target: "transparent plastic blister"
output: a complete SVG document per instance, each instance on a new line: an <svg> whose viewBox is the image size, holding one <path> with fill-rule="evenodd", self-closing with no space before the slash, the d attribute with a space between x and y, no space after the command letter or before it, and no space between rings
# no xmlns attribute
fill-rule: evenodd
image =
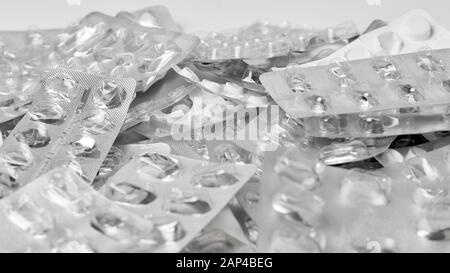
<svg viewBox="0 0 450 273"><path fill-rule="evenodd" d="M90 252L111 252L150 251L164 242L161 234L150 221L131 213L110 201L90 187L84 180L71 170L60 167L47 173L17 191L7 198L0 201L0 215L2 244L0 250L10 252Z"/></svg>
<svg viewBox="0 0 450 273"><path fill-rule="evenodd" d="M180 31L170 12L165 6L156 5L147 7L131 12L122 11L117 14L116 17L130 20L141 25L145 27L157 27L171 30L176 31Z"/></svg>
<svg viewBox="0 0 450 273"><path fill-rule="evenodd" d="M180 75L184 77L189 81L210 93L215 94L225 99L233 102L237 104L240 104L247 108L264 107L269 106L269 99L263 91L259 90L260 83L254 88L241 83L241 82L233 80L232 78L224 77L225 79L230 80L230 82L220 83L206 79L208 78L203 76L201 80L198 75L189 67L185 67L182 69L176 67L176 72ZM259 75L255 75L256 78L259 78Z"/></svg>
<svg viewBox="0 0 450 273"><path fill-rule="evenodd" d="M100 13L94 12L81 19L78 23L68 28L65 33L59 35L56 47L57 56L61 59L59 63L72 69L80 69L91 73L119 77L133 77L137 82L137 92L144 92L156 81L160 79L171 66L180 62L194 49L198 42L198 38L161 28L148 28L124 19L111 17Z"/></svg>
<svg viewBox="0 0 450 273"><path fill-rule="evenodd" d="M137 143L133 144L121 145L117 145L112 146L103 162L102 163L92 184L95 189L99 189L106 183L107 179L116 173L120 168L126 164L143 149L148 148L165 153L170 152L171 147L164 143Z"/></svg>
<svg viewBox="0 0 450 273"><path fill-rule="evenodd" d="M233 118L236 113L243 109L243 105L238 105L224 99L220 96L206 92L197 86L190 94L178 102L164 109L152 113L148 122L143 122L132 129L149 138L156 138L170 136L177 138L187 137L190 138L193 131L202 131L208 134L207 127L211 131L215 124L222 124L226 121L234 122Z"/></svg>
<svg viewBox="0 0 450 273"><path fill-rule="evenodd" d="M107 182L100 190L107 197L133 212L152 220L162 232L164 237L172 238L172 242L160 247L157 251L172 252L178 252L213 219L235 194L250 178L257 169L252 165L230 164L220 164L190 159L168 153L157 152L151 149L144 149L114 175Z"/></svg>
<svg viewBox="0 0 450 273"><path fill-rule="evenodd" d="M34 103L32 108L11 132L0 149L0 165L10 173L9 180L14 182L14 187L9 187L12 191L56 167L63 166L74 170L90 182L94 179L98 170L114 141L124 120L135 91L135 81L131 79L112 79L64 69L56 69L51 71L43 78L39 99Z"/></svg>
<svg viewBox="0 0 450 273"><path fill-rule="evenodd" d="M448 168L446 161L447 148L432 158L422 153L411 155L406 163L394 164L384 169L373 171L358 169L348 170L320 165L315 165L307 152L298 150L285 153L272 154L266 158L260 200L261 204L260 211L261 219L265 220L261 227L259 251L292 252L433 252L449 251L450 246L446 233L446 227L448 205L446 179ZM279 175L288 172L292 175Z"/></svg>
<svg viewBox="0 0 450 273"><path fill-rule="evenodd" d="M333 138L310 136L304 127L304 122L286 115L269 120L261 110L259 117L249 121L246 126L240 129L237 134L242 137L245 132L251 132L256 139L248 140L240 140L232 141L237 145L255 155L262 156L267 151L274 151L279 148L283 148L298 147L303 148L307 147L311 152L327 165L332 165L341 164L363 160L373 157L386 151L396 137L381 137L375 138L371 137L353 138L355 137L343 138Z"/></svg>
<svg viewBox="0 0 450 273"><path fill-rule="evenodd" d="M299 28L292 27L287 24L274 25L267 22L256 23L234 32L230 35L217 33L211 33L203 39L195 52L196 59L203 61L212 61L230 59L265 59L277 56L287 55L291 52L303 52L324 44L345 43L359 34L354 24L347 22L337 26L325 29Z"/></svg>
<svg viewBox="0 0 450 273"><path fill-rule="evenodd" d="M169 70L165 76L163 81L159 81L154 84L149 92L141 92L137 93L135 98L132 103L125 122L122 128L123 131L132 127L142 122L149 121L150 118L153 112L167 108L181 100L197 88L196 86L187 81L182 77L177 74L174 70Z"/></svg>
<svg viewBox="0 0 450 273"><path fill-rule="evenodd" d="M423 49L417 52L409 54L392 56L384 55L368 59L347 62L337 61L330 65L306 68L300 68L264 74L261 78L267 89L276 102L289 114L297 118L305 118L305 128L308 134L317 136L338 137L363 137L428 132L438 130L444 130L447 125L447 113L448 93L446 89L447 77L446 56L450 52L446 49L440 50L431 50Z"/></svg>

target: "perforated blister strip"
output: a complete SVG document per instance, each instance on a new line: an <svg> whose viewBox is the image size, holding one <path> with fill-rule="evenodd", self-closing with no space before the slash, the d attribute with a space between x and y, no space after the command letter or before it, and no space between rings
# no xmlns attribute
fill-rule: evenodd
<svg viewBox="0 0 450 273"><path fill-rule="evenodd" d="M53 168L63 165L73 168L85 177L88 181L92 181L114 141L126 116L130 104L134 95L136 82L132 79L112 79L80 72L61 69L56 69L50 71L44 78L41 92L42 96L34 105L33 109L20 121L0 148L1 162L0 166L4 166L8 170L13 170L14 174L10 178L14 182L15 188L20 187ZM69 94L72 99L58 99L55 103L53 96L61 96L57 91L52 97L44 87L46 80L61 76L70 77L76 82L75 94ZM119 97L120 102L113 107L100 109L93 99L94 94L105 80L111 83L117 84L120 93ZM88 129L84 121L97 110L101 110L103 120L94 120L93 125ZM83 156L83 147L73 143L83 136L87 136L90 156ZM60 109L63 114L59 119L45 119L46 114L55 114L54 109ZM39 115L44 118L36 119L35 109L39 109ZM27 131L36 127L35 131ZM32 141L39 140L37 144ZM109 99L106 93L105 99ZM74 153L70 154L71 148Z"/></svg>

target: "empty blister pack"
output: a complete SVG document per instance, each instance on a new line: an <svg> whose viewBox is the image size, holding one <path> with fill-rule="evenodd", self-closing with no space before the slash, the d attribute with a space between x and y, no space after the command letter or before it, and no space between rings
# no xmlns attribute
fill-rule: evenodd
<svg viewBox="0 0 450 273"><path fill-rule="evenodd" d="M0 215L2 244L0 247L0 251L18 252L114 252L137 251L151 251L156 246L161 244L164 240L159 230L148 220L131 213L110 201L90 187L83 179L70 169L59 167L45 174L19 190L7 198L0 200Z"/></svg>
<svg viewBox="0 0 450 273"><path fill-rule="evenodd" d="M424 47L429 47L435 49L449 48L450 44L450 32L443 26L436 22L425 10L412 10L407 13L393 20L387 25L360 36L354 41L325 58L320 60L308 63L302 64L302 66L307 67L332 63L336 59L344 58L348 60L354 60L372 57L378 55L381 51L390 54L402 54L414 52Z"/></svg>
<svg viewBox="0 0 450 273"><path fill-rule="evenodd" d="M308 28L299 28L291 27L287 24L275 25L266 22L262 23L256 23L238 31L231 35L215 33L212 33L203 39L194 54L197 61L211 61L231 59L265 59L277 56L284 56L293 51L298 52L304 52L320 46L324 44L341 43L345 43L359 35L355 25L351 23L344 23L336 27L319 30Z"/></svg>
<svg viewBox="0 0 450 273"><path fill-rule="evenodd" d="M40 96L31 109L17 125L0 148L0 163L2 167L2 197L51 169L62 165L75 170L89 181L93 180L98 170L114 141L124 120L135 91L135 81L131 79L115 79L92 75L81 72L60 69L56 69L51 71L43 78L40 92Z"/></svg>
<svg viewBox="0 0 450 273"><path fill-rule="evenodd" d="M124 11L117 13L116 17L130 20L139 24L146 27L157 27L171 30L175 31L179 31L179 30L169 10L165 6L155 5L156 6L151 6L137 10L133 12L128 12Z"/></svg>
<svg viewBox="0 0 450 273"><path fill-rule="evenodd" d="M234 195L250 178L257 169L253 165L209 163L205 161L194 160L150 149L145 149L109 179L107 183L99 190L109 199L138 214L151 219L167 240L172 242L160 247L157 251L172 252L179 251L212 220Z"/></svg>
<svg viewBox="0 0 450 273"><path fill-rule="evenodd" d="M425 132L430 131L430 122L435 119L434 124L442 127L442 121L446 122L448 98L448 89L447 85L448 77L446 57L450 50L429 50L425 49L415 53L392 56L380 56L373 58L347 62L338 62L325 66L305 68L299 68L263 74L261 79L272 96L287 113L297 118L305 118L305 128L308 134L321 136L336 137L343 137L348 136L359 137L392 135L400 133L421 133L420 127L424 127Z"/></svg>
<svg viewBox="0 0 450 273"><path fill-rule="evenodd" d="M184 34L166 29L144 27L131 21L112 17L97 12L93 12L82 19L78 23L68 28L65 33L60 34L56 46L57 64L73 69L77 69L91 73L119 77L133 77L137 82L137 91L145 91L156 81L160 79L171 66L180 62L194 49L198 42L198 38L193 36Z"/></svg>
<svg viewBox="0 0 450 273"><path fill-rule="evenodd" d="M29 110L31 103L32 97L39 88L41 72L42 67L46 65L48 61L47 55L52 51L51 44L52 39L61 31L55 30L47 30L45 31L35 30L26 31L0 32L0 123L8 121L22 115Z"/></svg>
<svg viewBox="0 0 450 273"><path fill-rule="evenodd" d="M319 157L321 161L328 165L334 165L364 160L373 157L386 151L396 137L360 138L351 137L347 138L336 138L316 137L308 135L303 127L304 122L299 119L292 118L284 114L280 118L278 114L274 115L274 108L260 111L258 117L251 120L243 127L238 130L237 135L245 139L243 136L248 136L250 140L238 140L232 141L237 145L253 154L261 156L267 151L274 151L280 148L298 147L303 148L308 148L312 154ZM266 115L270 111L272 116Z"/></svg>
<svg viewBox="0 0 450 273"><path fill-rule="evenodd" d="M132 103L125 122L122 128L122 131L132 127L142 122L149 121L152 114L157 111L167 108L183 99L183 98L187 96L197 88L196 86L187 81L173 70L169 70L165 76L163 81L159 81L154 84L148 92L141 92L137 93L135 98Z"/></svg>
<svg viewBox="0 0 450 273"><path fill-rule="evenodd" d="M151 144L147 143L143 143L141 144L133 144L112 146L102 164L101 165L93 182L92 185L95 189L99 189L106 183L107 179L116 173L120 168L126 164L135 156L140 153L141 149L150 148L157 152L165 153L169 153L171 148L170 146L164 143L155 143Z"/></svg>
<svg viewBox="0 0 450 273"><path fill-rule="evenodd" d="M262 220L259 245L260 251L325 252L422 252L448 251L450 247L446 233L448 226L448 203L446 177L448 170L445 151L433 160L422 155L411 156L405 165L393 165L388 168L375 171L356 169L347 170L339 168L316 165L307 152L298 150L270 155L265 162L260 201L260 215Z"/></svg>
<svg viewBox="0 0 450 273"><path fill-rule="evenodd" d="M216 131L221 133L220 129L215 128L215 125L222 125L225 121L230 120L232 124L235 113L243 109L243 105L238 105L224 99L220 96L203 91L200 87L196 86L196 88L187 96L178 102L164 109L151 113L150 121L144 122L133 128L137 132L149 138L156 138L160 137L171 136L177 139L190 139L193 133L208 135Z"/></svg>

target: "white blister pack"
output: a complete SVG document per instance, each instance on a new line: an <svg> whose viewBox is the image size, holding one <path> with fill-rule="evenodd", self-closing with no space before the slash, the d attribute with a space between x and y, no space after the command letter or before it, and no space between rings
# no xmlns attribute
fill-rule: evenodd
<svg viewBox="0 0 450 273"><path fill-rule="evenodd" d="M444 130L448 127L447 106L449 102L448 59L449 49L432 50L424 49L417 52L393 56L383 55L372 58L343 62L338 61L328 65L314 67L296 68L263 74L261 80L275 101L289 114L297 118L305 118L305 129L308 134L316 136L335 137L371 137L413 133L421 133L436 130Z"/></svg>
<svg viewBox="0 0 450 273"><path fill-rule="evenodd" d="M410 53L414 52L424 47L428 47L433 49L450 48L450 32L443 26L437 22L425 10L412 10L389 23L388 25L362 35L351 43L340 49L334 53L323 59L300 65L306 67L329 64L337 59L356 60L376 56L381 52L392 55Z"/></svg>
<svg viewBox="0 0 450 273"><path fill-rule="evenodd" d="M157 251L172 252L178 252L188 243L214 218L236 193L250 178L255 173L256 169L255 165L235 164L220 164L186 158L161 151L155 151L151 147L143 150L111 177L100 190L106 197L133 212L152 220L161 232L168 243L160 247Z"/></svg>

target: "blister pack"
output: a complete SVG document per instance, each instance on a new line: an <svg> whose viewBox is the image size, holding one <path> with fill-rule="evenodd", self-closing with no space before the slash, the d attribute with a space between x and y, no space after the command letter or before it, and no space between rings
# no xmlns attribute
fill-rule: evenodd
<svg viewBox="0 0 450 273"><path fill-rule="evenodd" d="M120 12L116 15L117 18L121 18L130 20L139 24L145 27L157 27L171 30L176 31L180 31L170 12L165 6L155 5L156 6L151 6L137 10L133 12L128 12L124 11Z"/></svg>
<svg viewBox="0 0 450 273"><path fill-rule="evenodd" d="M299 68L263 74L261 80L275 101L289 114L297 118L305 118L305 128L308 134L319 136L338 137L344 137L350 135L354 137L387 136L402 133L422 133L420 132L410 132L419 126L426 132L431 130L429 123L445 126L447 113L448 95L447 80L447 56L450 52L448 49L436 50L425 49L415 53L392 56L381 56L373 58L346 62L337 62L330 65L305 68Z"/></svg>
<svg viewBox="0 0 450 273"><path fill-rule="evenodd" d="M30 31L12 32L0 32L0 123L8 121L22 115L29 110L32 97L39 88L41 72L41 68L47 64L48 60L46 57L52 51L51 42L59 31L57 30L48 30L44 31L36 30L28 30Z"/></svg>
<svg viewBox="0 0 450 273"><path fill-rule="evenodd" d="M154 150L150 148L143 150L109 179L105 185L100 190L106 197L120 204L125 208L133 212L150 219L158 228L169 243L160 247L157 251L172 252L178 252L212 220L229 201L234 195L250 178L256 170L256 166L237 164L220 164L190 159Z"/></svg>
<svg viewBox="0 0 450 273"><path fill-rule="evenodd" d="M353 38L357 37L359 34L354 24L347 22L335 27L319 30L304 28L298 28L292 27L287 24L274 25L267 22L262 23L256 23L245 28L237 31L231 35L215 33L210 34L202 40L195 52L196 59L203 62L231 59L265 59L277 56L284 56L293 51L300 52L304 52L324 44L341 43L346 43Z"/></svg>
<svg viewBox="0 0 450 273"><path fill-rule="evenodd" d="M32 108L17 125L0 148L0 164L2 168L2 181L1 185L2 197L45 173L51 169L62 165L75 170L87 180L92 181L95 177L99 168L111 147L122 125L135 91L136 82L132 79L115 79L92 75L81 72L61 69L50 70L42 80L40 95Z"/></svg>
<svg viewBox="0 0 450 273"><path fill-rule="evenodd" d="M163 81L159 81L152 85L151 89L147 92L141 92L137 93L135 98L132 103L125 122L122 128L123 131L143 122L149 121L152 113L162 110L178 102L195 90L197 87L186 80L173 70L169 70L165 76Z"/></svg>
<svg viewBox="0 0 450 273"><path fill-rule="evenodd" d="M225 99L244 106L245 108L266 107L268 106L270 101L264 92L253 92L254 90L243 88L239 83L231 82L227 82L223 84L213 81L209 80L204 77L200 78L190 67L185 67L182 69L178 67L174 68L177 73L185 78L191 82L197 85L206 91L217 95Z"/></svg>
<svg viewBox="0 0 450 273"><path fill-rule="evenodd" d="M196 132L207 134L212 131L216 124L222 124L229 119L233 122L235 113L243 109L243 105L238 105L224 99L220 96L206 92L197 86L190 94L178 102L167 108L152 113L149 122L143 122L132 129L137 132L151 139L160 137L171 136L177 139L187 138L191 138L192 134Z"/></svg>
<svg viewBox="0 0 450 273"><path fill-rule="evenodd" d="M112 146L103 162L100 167L96 176L91 186L97 190L102 187L106 183L107 179L116 173L120 168L126 164L143 149L151 149L157 152L166 153L170 153L171 147L164 143L138 143L134 144Z"/></svg>
<svg viewBox="0 0 450 273"><path fill-rule="evenodd" d="M442 241L448 240L446 233L448 220L447 212L448 208L445 174L449 171L443 156L434 161L424 159L423 155L411 156L405 167L397 164L385 169L370 171L359 169L348 170L316 164L305 151L291 151L271 153L265 162L260 201L260 218L262 222L260 231L259 250L268 252L420 252L448 251L450 244Z"/></svg>
<svg viewBox="0 0 450 273"><path fill-rule="evenodd" d="M171 66L180 62L195 48L198 42L197 37L161 28L148 28L124 19L111 17L100 13L94 12L81 19L78 23L68 28L65 33L59 35L56 47L57 56L60 60L55 64L62 64L69 68L85 71L89 73L105 75L116 77L131 77L137 81L137 92L145 91L156 81L160 79Z"/></svg>
<svg viewBox="0 0 450 273"><path fill-rule="evenodd" d="M0 251L5 252L114 252L141 251L151 251L156 246L161 244L164 240L161 233L152 223L145 219L133 214L110 201L94 190L80 177L70 169L59 167L45 174L17 191L7 198L0 200L0 216L2 245L0 247Z"/></svg>
<svg viewBox="0 0 450 273"><path fill-rule="evenodd" d="M259 111L257 118L251 120L237 132L237 135L244 136L246 132L251 136L251 140L238 140L232 141L237 145L253 154L261 156L267 151L274 151L280 148L298 147L303 148L308 147L314 155L317 155L326 165L334 165L364 160L373 157L386 151L396 137L362 138L334 138L316 137L308 135L303 127L304 122L299 119L292 118L283 113L281 116L275 115L275 118L266 115L265 111Z"/></svg>
<svg viewBox="0 0 450 273"><path fill-rule="evenodd" d="M377 56L379 52L385 52L392 55L410 53L415 52L424 47L436 49L448 48L450 45L450 32L443 26L437 22L425 10L412 10L407 13L393 20L387 25L360 36L354 41L325 58L313 62L302 64L302 66L306 67L329 64L336 59L356 60Z"/></svg>

